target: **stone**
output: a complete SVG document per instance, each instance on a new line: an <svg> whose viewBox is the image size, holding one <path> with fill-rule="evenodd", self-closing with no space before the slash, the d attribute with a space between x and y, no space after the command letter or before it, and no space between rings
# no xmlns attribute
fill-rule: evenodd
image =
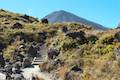
<svg viewBox="0 0 120 80"><path fill-rule="evenodd" d="M70 37L77 40L78 44L82 44L87 43L87 38L86 40L85 33L82 31L78 32L72 32L66 33L66 36Z"/></svg>
<svg viewBox="0 0 120 80"><path fill-rule="evenodd" d="M114 41L120 42L120 31L116 33L115 32Z"/></svg>
<svg viewBox="0 0 120 80"><path fill-rule="evenodd" d="M57 57L60 53L58 50L54 49L50 49L48 52L48 58L53 59Z"/></svg>
<svg viewBox="0 0 120 80"><path fill-rule="evenodd" d="M47 36L47 32L40 32L38 33L39 37L39 41L40 43L44 43L45 39L46 41Z"/></svg>
<svg viewBox="0 0 120 80"><path fill-rule="evenodd" d="M73 80L72 77L73 79L73 75L70 71L66 73L65 76L66 80Z"/></svg>
<svg viewBox="0 0 120 80"><path fill-rule="evenodd" d="M85 33L82 31L78 32L70 32L65 35L71 37L74 39L77 38L84 38Z"/></svg>
<svg viewBox="0 0 120 80"><path fill-rule="evenodd" d="M71 71L78 72L83 72L83 70L79 67L75 65L75 67L74 65L71 69Z"/></svg>
<svg viewBox="0 0 120 80"><path fill-rule="evenodd" d="M25 58L23 62L23 67L26 68L31 66L31 62L30 58Z"/></svg>
<svg viewBox="0 0 120 80"><path fill-rule="evenodd" d="M117 61L120 57L120 48L119 47L115 47L117 48L114 48L115 58Z"/></svg>
<svg viewBox="0 0 120 80"><path fill-rule="evenodd" d="M5 65L5 60L2 53L1 55L0 53L0 67L4 67Z"/></svg>
<svg viewBox="0 0 120 80"><path fill-rule="evenodd" d="M4 43L0 42L0 52L2 52L2 51L6 46Z"/></svg>
<svg viewBox="0 0 120 80"><path fill-rule="evenodd" d="M37 53L37 51L36 47L35 47L31 45L30 48L29 47L27 54L28 52L28 56L33 58L36 57Z"/></svg>
<svg viewBox="0 0 120 80"><path fill-rule="evenodd" d="M16 22L12 27L12 29L22 29L23 27L21 23Z"/></svg>
<svg viewBox="0 0 120 80"><path fill-rule="evenodd" d="M23 21L26 22L31 23L37 21L35 22L39 22L37 18L35 18L31 17L26 14L22 16L19 17L23 18Z"/></svg>
<svg viewBox="0 0 120 80"><path fill-rule="evenodd" d="M66 33L68 30L68 28L64 26L63 28L62 26L62 32Z"/></svg>
<svg viewBox="0 0 120 80"><path fill-rule="evenodd" d="M41 19L42 24L43 23L48 24L48 19Z"/></svg>

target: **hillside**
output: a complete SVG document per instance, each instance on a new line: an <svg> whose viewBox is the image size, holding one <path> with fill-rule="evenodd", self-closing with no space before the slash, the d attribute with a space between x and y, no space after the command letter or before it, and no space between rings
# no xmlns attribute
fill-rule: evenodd
<svg viewBox="0 0 120 80"><path fill-rule="evenodd" d="M45 19L46 17L49 21L49 22L53 23L60 22L76 22L88 25L93 27L97 29L104 30L108 29L107 28L99 24L85 19L81 17L75 15L69 12L62 10L58 11L56 11L52 13L51 13L44 17Z"/></svg>
<svg viewBox="0 0 120 80"><path fill-rule="evenodd" d="M43 23L35 18L30 16L27 16L27 18L23 18L24 15L18 14L3 10L0 10L0 62L0 68L2 69L4 65L4 61L9 61L12 65L16 64L17 61L20 61L25 64L24 66L26 65L30 65L29 60L31 60L35 57L41 56L45 54L47 54L48 57L46 62L42 64L39 64L40 70L46 73L55 74L55 77L60 80L68 80L68 78L69 74L71 79L73 80L77 80L78 77L81 80L119 80L120 78L120 29L116 29L103 31L97 30L93 27L84 24L72 22L56 23L49 24L45 23ZM26 64L24 62L27 57L28 61ZM3 58L2 56L3 53Z"/></svg>

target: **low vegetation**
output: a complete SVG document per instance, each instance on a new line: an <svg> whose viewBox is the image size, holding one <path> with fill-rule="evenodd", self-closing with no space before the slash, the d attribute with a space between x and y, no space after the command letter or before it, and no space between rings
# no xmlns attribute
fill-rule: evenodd
<svg viewBox="0 0 120 80"><path fill-rule="evenodd" d="M47 47L47 49L55 49L59 50L60 54L55 58L58 59L64 64L54 66L49 62L45 65L48 65L47 68L50 71L56 71L57 69L57 73L56 73L58 77L62 78L62 80L67 80L66 77L66 73L71 71L71 68L76 65L84 71L78 74L77 72L72 72L73 79L71 80L77 80L77 78L80 78L80 80L119 80L120 78L120 58L116 59L116 54L115 48L116 48L120 49L120 43L119 41L120 35L118 32L120 31L119 29L104 31L95 30L95 29L83 24L75 23L57 23L53 24L49 23L50 24L44 24L37 20L37 19L27 16L28 19L24 18L25 16L21 18L20 16L22 15L18 14L15 14L0 10L0 15L0 25L0 49L2 49L1 53L3 53L4 57L7 59L13 60L13 58L12 53L16 50L17 50L19 46L21 41L20 38L22 38L25 40L25 44L28 45L34 42L42 44L45 44ZM12 28L13 24L19 22L23 27L19 29L15 28L14 29ZM64 30L63 27L67 27ZM117 37L115 36L117 33ZM27 52L28 48L26 48ZM52 61L51 58L50 61ZM117 41L115 40L118 39Z"/></svg>

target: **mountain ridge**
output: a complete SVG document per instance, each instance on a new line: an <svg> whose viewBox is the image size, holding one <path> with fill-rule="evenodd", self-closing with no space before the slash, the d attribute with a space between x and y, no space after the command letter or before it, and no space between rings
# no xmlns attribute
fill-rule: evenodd
<svg viewBox="0 0 120 80"><path fill-rule="evenodd" d="M105 30L109 29L105 27L104 26L92 21L90 21L81 17L78 16L74 14L63 10L58 10L60 11L55 11L45 16L44 18L47 18L49 22L54 23L61 22L59 23L66 22L76 22L88 25L93 27L97 29Z"/></svg>

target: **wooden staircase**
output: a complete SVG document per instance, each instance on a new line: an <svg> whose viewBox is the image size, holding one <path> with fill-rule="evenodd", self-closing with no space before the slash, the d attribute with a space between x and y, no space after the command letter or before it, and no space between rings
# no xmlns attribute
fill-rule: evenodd
<svg viewBox="0 0 120 80"><path fill-rule="evenodd" d="M32 65L38 65L43 63L47 61L47 56L43 56L41 57L34 57L33 62L32 60Z"/></svg>

